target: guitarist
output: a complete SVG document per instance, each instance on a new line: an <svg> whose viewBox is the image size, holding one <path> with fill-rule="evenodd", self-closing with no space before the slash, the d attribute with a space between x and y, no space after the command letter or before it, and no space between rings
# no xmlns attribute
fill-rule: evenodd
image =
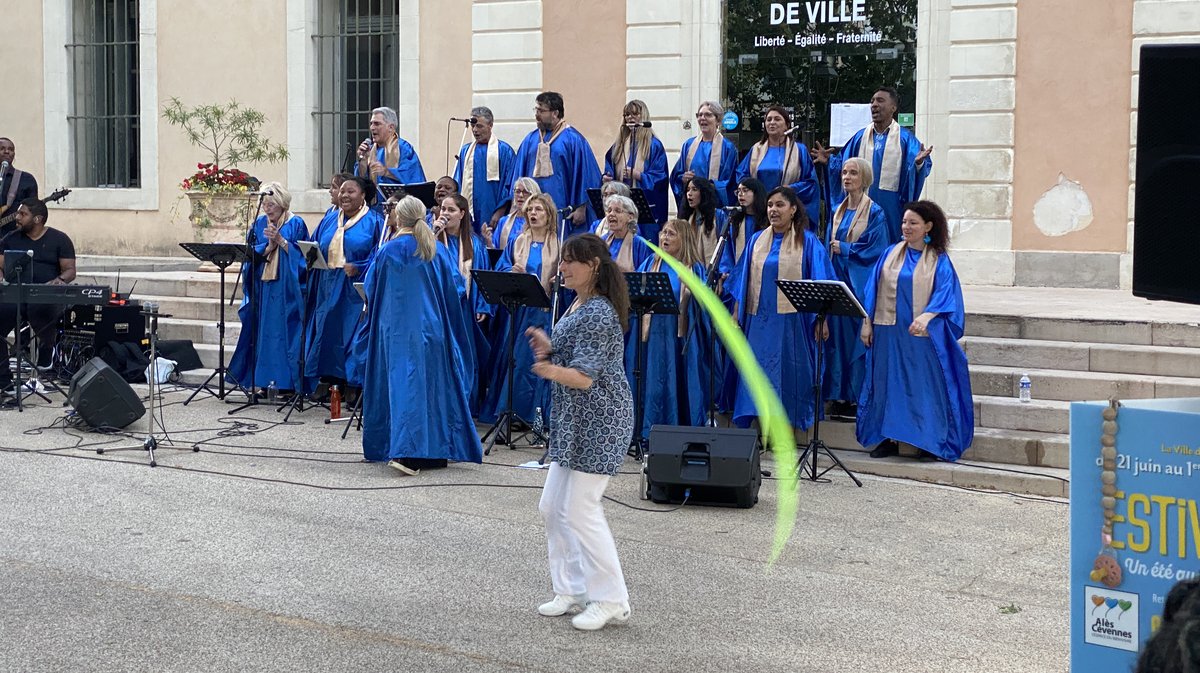
<svg viewBox="0 0 1200 673"><path fill-rule="evenodd" d="M5 251L4 280L9 283L17 282L17 264L23 262L21 271L22 281L27 284L68 284L76 278L76 256L72 241L64 232L46 226L48 211L43 201L30 197L19 203L16 213L17 229L0 239L0 250ZM51 368L53 351L57 338L56 324L64 306L43 304L25 304L23 313L38 339L37 367L42 370ZM0 381L0 398L11 394L12 376L9 361L7 334L21 323L16 304L0 304ZM28 251L31 256L15 255L10 251Z"/></svg>
<svg viewBox="0 0 1200 673"><path fill-rule="evenodd" d="M16 169L13 165L15 158L15 144L10 138L0 137L0 216L15 212L17 205L27 198L36 198L38 194L38 185L36 179L30 174ZM0 225L0 237L10 232L17 227L13 221Z"/></svg>

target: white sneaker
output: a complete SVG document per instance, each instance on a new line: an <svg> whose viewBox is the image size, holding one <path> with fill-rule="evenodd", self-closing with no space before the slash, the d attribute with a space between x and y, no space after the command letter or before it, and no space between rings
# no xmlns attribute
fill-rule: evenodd
<svg viewBox="0 0 1200 673"><path fill-rule="evenodd" d="M593 601L588 603L584 612L572 618L572 626L579 630L592 631L601 629L610 622L623 623L627 622L631 613L628 603L617 603Z"/></svg>
<svg viewBox="0 0 1200 673"><path fill-rule="evenodd" d="M567 595L556 595L552 601L541 604L537 609L539 614L550 617L555 617L570 613L573 614L581 612L586 607L586 601L584 595L573 596Z"/></svg>
<svg viewBox="0 0 1200 673"><path fill-rule="evenodd" d="M408 467L401 462L393 459L389 461L388 465L393 468L408 476L415 476L419 474L421 470Z"/></svg>

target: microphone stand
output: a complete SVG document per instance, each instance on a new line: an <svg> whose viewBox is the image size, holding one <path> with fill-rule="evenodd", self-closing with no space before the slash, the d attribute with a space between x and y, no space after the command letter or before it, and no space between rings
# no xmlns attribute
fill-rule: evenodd
<svg viewBox="0 0 1200 673"><path fill-rule="evenodd" d="M556 266L554 280L552 284L551 311L551 334L560 317L559 312L561 291L563 278L560 265L556 262ZM558 242L559 256L561 259L561 251L566 229L567 223L573 208L564 208L557 213L559 215ZM549 453L549 438L551 434L551 417L543 419L545 427L546 446L543 454L537 463L545 466ZM510 391L512 384L510 380Z"/></svg>
<svg viewBox="0 0 1200 673"><path fill-rule="evenodd" d="M727 218L718 235L714 252L706 273L706 285L715 292L718 279L720 261L729 241L729 235L732 223L731 218ZM717 418L718 414L715 387L715 371L716 365L715 358L716 342L707 352L708 370L708 394L709 392L707 427L718 427ZM689 333L684 343L685 352L693 332L697 326L696 321L691 321L689 328Z"/></svg>

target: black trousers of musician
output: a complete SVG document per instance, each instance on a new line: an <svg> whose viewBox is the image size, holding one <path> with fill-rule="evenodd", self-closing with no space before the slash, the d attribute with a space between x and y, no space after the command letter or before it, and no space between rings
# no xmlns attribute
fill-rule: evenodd
<svg viewBox="0 0 1200 673"><path fill-rule="evenodd" d="M55 305L32 304L23 306L23 318L28 321L37 340L38 350L36 363L39 367L51 365L53 351L58 335L57 323L63 311L63 307ZM16 304L0 304L0 360L3 364L0 368L0 387L6 387L12 383L12 373L9 361L10 354L7 337L20 323ZM29 343L23 339L23 347Z"/></svg>

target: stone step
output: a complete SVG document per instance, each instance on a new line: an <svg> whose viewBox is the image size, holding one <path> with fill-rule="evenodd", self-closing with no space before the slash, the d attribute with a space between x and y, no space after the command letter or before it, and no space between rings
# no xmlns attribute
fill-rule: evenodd
<svg viewBox="0 0 1200 673"><path fill-rule="evenodd" d="M971 365L1019 366L1040 369L1104 372L1179 377L1200 377L1200 348L1164 346L1054 341L1031 339L968 336L961 340Z"/></svg>
<svg viewBox="0 0 1200 673"><path fill-rule="evenodd" d="M972 444L962 456L962 460L1025 466L1067 468L1069 463L1069 437L1065 434L982 427L976 427ZM833 448L867 451L875 447L862 447L855 438L855 425L851 423L827 422L821 424L822 439ZM915 449L902 445L911 453L916 453Z"/></svg>
<svg viewBox="0 0 1200 673"><path fill-rule="evenodd" d="M969 374L974 395L1002 397L1017 397L1021 375L1027 373L1031 380L1033 396L1037 399L1066 401L1079 400L1105 400L1114 395L1120 399L1144 399L1200 396L1200 379L1180 377L1077 371L984 365L971 365Z"/></svg>
<svg viewBox="0 0 1200 673"><path fill-rule="evenodd" d="M124 293L132 292L134 299L150 296L167 297L187 297L217 299L222 296L220 281L222 274L191 271L143 272L123 272L119 274L108 271L88 271L77 274L76 282L81 284L104 285ZM235 307L241 295L237 272L225 273L225 295L226 301L231 294L235 297Z"/></svg>
<svg viewBox="0 0 1200 673"><path fill-rule="evenodd" d="M196 344L210 344L215 346L218 342L218 327L216 322L207 320L169 318L160 320L159 329L159 338L164 339L182 339L189 340ZM233 321L226 324L225 341L228 349L236 345L241 329L240 323Z"/></svg>
<svg viewBox="0 0 1200 673"><path fill-rule="evenodd" d="M1022 404L1018 398L981 395L974 395L976 427L1064 434L1069 433L1069 401L1037 399Z"/></svg>
<svg viewBox="0 0 1200 673"><path fill-rule="evenodd" d="M169 314L174 319L209 321L215 325L219 317L222 302L212 298L149 295L143 295L139 292L136 298L144 302L158 302L160 313ZM225 319L227 326L238 323L237 301L234 306L229 306L228 302L224 302ZM215 332L213 340L215 343Z"/></svg>
<svg viewBox="0 0 1200 673"><path fill-rule="evenodd" d="M80 273L104 272L109 271L115 272L119 270L126 272L138 271L147 272L174 271L193 271L199 267L200 262L180 249L181 256L175 257L142 257L95 255L78 255L76 259L77 268Z"/></svg>
<svg viewBox="0 0 1200 673"><path fill-rule="evenodd" d="M902 456L879 459L872 459L864 452L852 450L835 450L834 452L850 470L857 473L908 479L971 489L979 489L1045 497L1064 498L1069 496L1069 471L1065 469L1041 467L1008 468L986 465L976 465L969 462L948 463L944 462L921 462ZM837 479L840 472L835 469L826 475Z"/></svg>

